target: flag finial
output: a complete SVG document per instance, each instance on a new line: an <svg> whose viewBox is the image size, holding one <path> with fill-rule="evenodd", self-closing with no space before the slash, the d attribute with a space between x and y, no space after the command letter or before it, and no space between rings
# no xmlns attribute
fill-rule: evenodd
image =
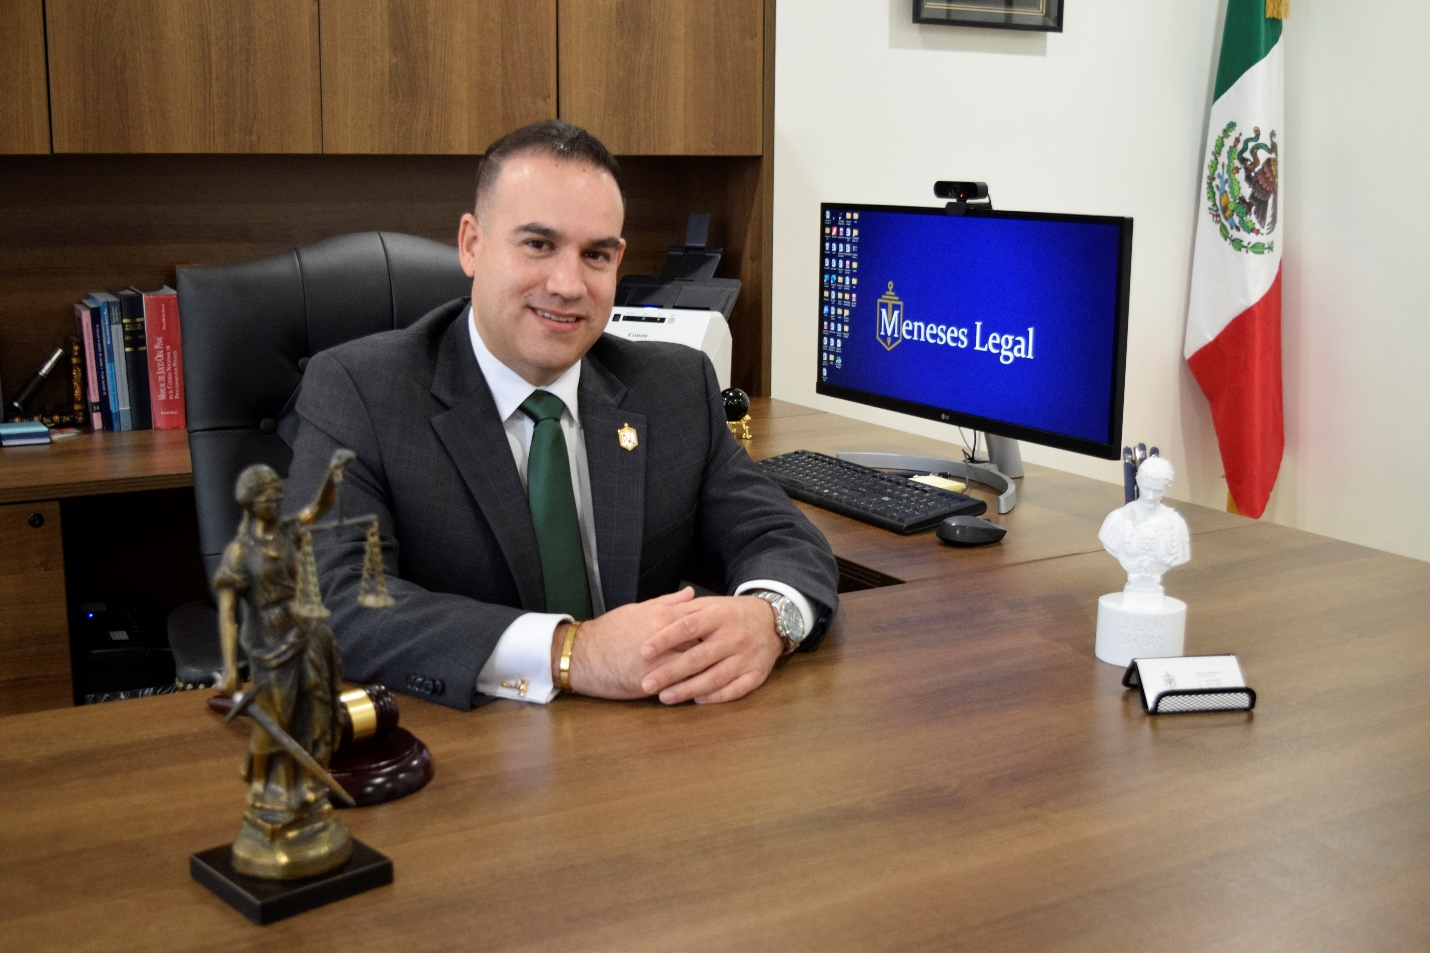
<svg viewBox="0 0 1430 953"><path fill-rule="evenodd" d="M1269 19L1273 18L1283 20L1287 19L1289 15L1290 0L1266 0L1266 9L1265 16Z"/></svg>

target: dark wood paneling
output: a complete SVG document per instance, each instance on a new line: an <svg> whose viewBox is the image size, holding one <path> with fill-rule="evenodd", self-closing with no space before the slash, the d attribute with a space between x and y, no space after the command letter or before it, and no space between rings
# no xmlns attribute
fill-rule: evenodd
<svg viewBox="0 0 1430 953"><path fill-rule="evenodd" d="M718 276L741 278L743 286L729 325L734 338L731 383L757 395L768 394L767 358L761 324L765 283L762 272L765 229L762 221L761 163L758 157L654 157L622 156L621 161L627 197L626 236L630 245L621 271L626 274L659 274L669 246L683 242L688 212L711 212L709 244L724 248Z"/></svg>
<svg viewBox="0 0 1430 953"><path fill-rule="evenodd" d="M752 370L758 375L758 393L768 395L772 388L772 372L771 368L772 340L773 207L775 103L775 23L776 0L765 0L763 84L761 183L760 207L762 218L760 230L761 305L758 346L759 364Z"/></svg>
<svg viewBox="0 0 1430 953"><path fill-rule="evenodd" d="M0 159L0 369L7 391L14 391L64 336L74 334L73 303L91 291L136 286L147 290L175 280L175 266L235 262L271 254L331 235L370 229L388 229L454 242L458 217L469 204L474 165L471 159L295 156L58 156ZM57 399L63 391L53 379L37 401Z"/></svg>
<svg viewBox="0 0 1430 953"><path fill-rule="evenodd" d="M0 372L7 392L15 390L64 336L74 334L73 303L91 291L136 286L147 289L174 282L175 266L233 262L268 255L331 235L383 228L454 243L459 216L470 207L476 161L465 157L144 156L0 158ZM759 394L761 281L748 275L759 266L759 159L744 158L637 158L623 161L628 202L626 233L631 245L623 270L628 273L657 274L668 246L682 241L687 211L712 211L712 242L726 247L720 274L744 278L745 286L732 322L735 382ZM63 397L62 384L55 378L37 398L36 407Z"/></svg>
<svg viewBox="0 0 1430 953"><path fill-rule="evenodd" d="M0 624L0 716L70 705L72 701L64 565L60 506L55 502L0 505ZM0 452L10 454L14 448Z"/></svg>
<svg viewBox="0 0 1430 953"><path fill-rule="evenodd" d="M764 0L563 0L559 12L560 117L592 130L614 152L625 154L755 155L762 152L764 49Z"/></svg>
<svg viewBox="0 0 1430 953"><path fill-rule="evenodd" d="M321 15L324 152L331 153L474 154L482 152L497 136L527 123L556 116L556 0L322 0Z"/></svg>
<svg viewBox="0 0 1430 953"><path fill-rule="evenodd" d="M4 55L0 57L0 153L9 154L49 153L50 149L49 109L46 70L45 33L43 0L4 0L0 5L0 37L4 37Z"/></svg>
<svg viewBox="0 0 1430 953"><path fill-rule="evenodd" d="M321 152L318 0L48 0L46 5L55 151L62 153L206 153Z"/></svg>

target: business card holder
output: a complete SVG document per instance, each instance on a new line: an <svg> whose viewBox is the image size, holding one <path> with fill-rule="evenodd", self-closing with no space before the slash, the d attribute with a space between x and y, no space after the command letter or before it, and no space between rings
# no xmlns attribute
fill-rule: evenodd
<svg viewBox="0 0 1430 953"><path fill-rule="evenodd" d="M1165 660L1155 659L1133 659L1126 670L1122 683L1126 688L1138 688L1144 710L1149 715L1214 712L1251 711L1256 705L1256 692L1246 685L1220 685L1216 687L1163 687L1155 684L1155 677L1143 672L1140 666ZM1203 658L1218 658L1216 655Z"/></svg>

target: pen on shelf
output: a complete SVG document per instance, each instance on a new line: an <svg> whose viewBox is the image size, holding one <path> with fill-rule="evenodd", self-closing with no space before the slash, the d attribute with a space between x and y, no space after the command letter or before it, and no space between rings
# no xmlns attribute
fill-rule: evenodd
<svg viewBox="0 0 1430 953"><path fill-rule="evenodd" d="M64 347L58 347L34 374L9 404L9 408L18 413L23 413L29 401L48 379L54 370L64 353Z"/></svg>

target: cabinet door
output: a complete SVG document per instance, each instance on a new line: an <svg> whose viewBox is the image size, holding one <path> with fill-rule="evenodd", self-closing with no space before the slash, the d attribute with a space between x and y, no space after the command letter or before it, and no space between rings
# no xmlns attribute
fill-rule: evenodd
<svg viewBox="0 0 1430 953"><path fill-rule="evenodd" d="M338 153L478 154L499 135L525 124L556 115L556 0L322 0L321 32L324 152Z"/></svg>
<svg viewBox="0 0 1430 953"><path fill-rule="evenodd" d="M60 509L57 502L0 505L0 715L72 705L72 695Z"/></svg>
<svg viewBox="0 0 1430 953"><path fill-rule="evenodd" d="M43 0L0 0L0 36L5 37L5 55L0 57L0 154L46 153L50 151L49 109L45 70L45 49Z"/></svg>
<svg viewBox="0 0 1430 953"><path fill-rule="evenodd" d="M198 153L315 153L322 150L319 87L318 0L46 0L55 152Z"/></svg>
<svg viewBox="0 0 1430 953"><path fill-rule="evenodd" d="M559 80L561 117L591 130L616 154L758 155L762 152L764 0L562 0L559 12Z"/></svg>

